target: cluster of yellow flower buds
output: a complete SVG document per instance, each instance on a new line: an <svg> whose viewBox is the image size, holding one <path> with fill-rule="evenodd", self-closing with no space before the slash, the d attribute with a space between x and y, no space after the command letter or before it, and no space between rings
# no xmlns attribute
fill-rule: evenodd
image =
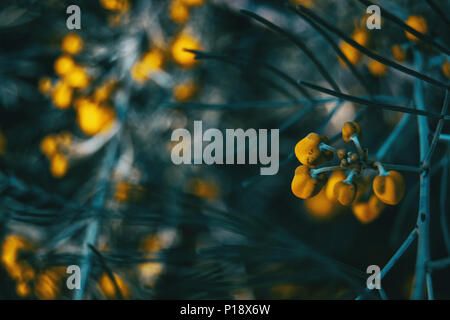
<svg viewBox="0 0 450 320"><path fill-rule="evenodd" d="M59 178L63 177L66 173L68 168L68 160L65 154L65 149L68 147L72 140L71 134L67 132L63 132L55 135L48 135L41 141L40 148L42 152L50 161L50 171L55 178Z"/></svg>
<svg viewBox="0 0 450 320"><path fill-rule="evenodd" d="M345 123L342 129L342 139L346 142L353 142L356 152L348 151L344 149L336 149L328 144L328 139L315 133L311 133L297 143L295 147L295 155L302 165L297 168L291 184L291 188L294 195L303 199L308 199L305 204L308 210L316 216L325 217L332 214L341 206L351 206L356 217L363 223L367 223L373 220L379 215L386 205L397 205L404 196L405 184L402 175L396 171L385 171L381 163L368 159L368 150L362 148L360 141L362 135L361 126L356 122L352 121ZM319 168L317 166L333 159L335 153L339 160L339 165ZM327 180L326 173L333 172ZM339 206L334 205L338 202ZM378 175L374 174L378 171Z"/></svg>
<svg viewBox="0 0 450 320"><path fill-rule="evenodd" d="M19 297L27 297L31 295L33 291L35 297L39 299L55 299L59 295L63 278L65 274L65 267L53 267L42 270L36 272L24 257L26 253L31 254L36 251L30 241L24 237L12 234L5 237L1 249L1 263L9 275L16 283L16 292Z"/></svg>

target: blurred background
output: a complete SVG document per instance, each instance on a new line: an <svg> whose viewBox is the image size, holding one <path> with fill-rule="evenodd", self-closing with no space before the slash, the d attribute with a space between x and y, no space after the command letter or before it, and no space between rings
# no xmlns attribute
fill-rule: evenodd
<svg viewBox="0 0 450 320"><path fill-rule="evenodd" d="M368 98L377 96L396 105L413 106L414 78L368 58L329 32L328 39L281 0L87 0L83 1L29 0L3 0L0 5L0 298L5 299L325 299L353 299L365 289L368 265L384 266L415 226L418 208L419 174L403 172L407 187L404 199L397 206L388 206L369 221L360 218L352 206L344 207L320 194L306 201L293 196L290 185L299 162L293 154L296 143L312 131L327 135L337 149L346 146L339 135L344 123L358 117L363 133L361 143L374 156L405 115L401 113L364 107L296 84L301 79L330 89L330 84L307 54L287 38L240 12L240 8L254 12L296 36L344 93ZM203 128L280 129L280 171L274 176L260 176L260 165L174 165L171 160L171 133L178 128L193 130L193 120L203 120ZM383 19L380 31L365 28L366 7L356 0L290 0L289 5L303 5L359 43L377 53L415 70L414 51L424 56L423 73L445 84L450 76L450 61L445 54L408 36L400 27ZM447 214L448 144L439 143L433 159L431 183L431 258L448 258ZM424 0L377 1L405 22L412 15L426 20L425 34L449 46L448 24ZM419 165L419 148L416 116L407 118L402 131L384 154L383 161L412 166ZM417 251L415 243L381 283L389 298L404 299L410 297ZM445 90L424 82L424 99L429 111L440 113ZM433 273L435 298L450 299L450 274L445 268ZM66 266L81 266L83 288L76 293L66 287ZM75 4L81 9L81 29L67 30L67 6ZM338 56L328 40L335 42L355 68L351 70ZM436 1L444 16L450 12L450 0ZM197 60L185 48L214 54ZM428 122L433 131L437 122L432 119Z"/></svg>

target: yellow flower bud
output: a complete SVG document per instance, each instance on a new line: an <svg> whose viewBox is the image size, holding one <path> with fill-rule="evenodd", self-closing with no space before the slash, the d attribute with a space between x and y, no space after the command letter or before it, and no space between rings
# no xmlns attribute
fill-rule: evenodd
<svg viewBox="0 0 450 320"><path fill-rule="evenodd" d="M377 214L378 215L385 209L386 205L381 201L380 201L376 195L371 195L368 202L369 208L372 212Z"/></svg>
<svg viewBox="0 0 450 320"><path fill-rule="evenodd" d="M305 200L304 204L307 211L311 216L319 220L325 220L330 219L336 215L341 208L338 203L329 199L326 194L327 193L324 187L318 194L312 197Z"/></svg>
<svg viewBox="0 0 450 320"><path fill-rule="evenodd" d="M203 4L205 0L181 0L185 5L190 6L199 6Z"/></svg>
<svg viewBox="0 0 450 320"><path fill-rule="evenodd" d="M333 172L329 178L325 188L327 198L330 200L335 201L337 200L335 195L334 193L334 189L337 183L346 179L346 177L345 173L341 170L338 170Z"/></svg>
<svg viewBox="0 0 450 320"><path fill-rule="evenodd" d="M115 118L115 114L113 109L109 107L105 106L101 106L87 100L80 104L77 110L77 122L83 132L88 135L94 135L101 132L108 130L111 126Z"/></svg>
<svg viewBox="0 0 450 320"><path fill-rule="evenodd" d="M428 28L426 19L424 17L415 15L411 15L406 19L406 24L417 31L423 34L427 32ZM410 40L414 41L418 41L419 39L414 35L406 31L405 30L406 37Z"/></svg>
<svg viewBox="0 0 450 320"><path fill-rule="evenodd" d="M47 136L41 141L40 146L40 150L48 157L50 157L54 155L57 151L57 142L55 138L51 135Z"/></svg>
<svg viewBox="0 0 450 320"><path fill-rule="evenodd" d="M355 183L346 181L341 181L337 182L334 188L334 195L336 198L342 205L347 206L351 204L355 198L357 189Z"/></svg>
<svg viewBox="0 0 450 320"><path fill-rule="evenodd" d="M67 74L75 67L75 63L71 56L64 55L60 56L57 60L56 59L54 65L54 69L57 74L61 76L63 76Z"/></svg>
<svg viewBox="0 0 450 320"><path fill-rule="evenodd" d="M181 34L176 38L171 47L171 51L173 59L179 64L184 67L191 67L197 63L197 60L195 60L195 56L192 52L185 51L185 49L200 50L201 46L199 42L194 38L187 34Z"/></svg>
<svg viewBox="0 0 450 320"><path fill-rule="evenodd" d="M82 50L83 46L83 41L80 36L74 33L70 33L63 38L62 43L62 50L67 53L73 55L77 54L78 53Z"/></svg>
<svg viewBox="0 0 450 320"><path fill-rule="evenodd" d="M51 157L50 164L50 170L52 175L56 178L60 178L64 176L66 174L68 166L68 161L66 157L62 154L60 153L56 153Z"/></svg>
<svg viewBox="0 0 450 320"><path fill-rule="evenodd" d="M404 195L405 191L405 184L404 180L402 176L399 172L395 171L389 171L387 175L381 175L374 178L373 185L373 189L376 196L383 202L390 205L395 205L399 203L402 199Z"/></svg>
<svg viewBox="0 0 450 320"><path fill-rule="evenodd" d="M51 92L52 84L51 79L48 77L44 77L40 79L38 83L38 88L41 93L46 94L47 94Z"/></svg>
<svg viewBox="0 0 450 320"><path fill-rule="evenodd" d="M381 77L385 75L387 71L387 66L384 64L378 61L374 60L370 60L368 67L371 74L376 77Z"/></svg>
<svg viewBox="0 0 450 320"><path fill-rule="evenodd" d="M328 139L324 136L320 136L316 133L309 133L308 135L297 143L295 147L295 153L297 158L302 164L314 167L333 158L333 153L328 150L320 150L319 146L322 143L328 144Z"/></svg>
<svg viewBox="0 0 450 320"><path fill-rule="evenodd" d="M361 137L361 129L360 125L356 122L354 121L350 121L352 122L346 122L343 127L342 130L342 137L345 142L350 142L353 135L359 135L357 136Z"/></svg>
<svg viewBox="0 0 450 320"><path fill-rule="evenodd" d="M66 109L70 106L72 98L73 90L65 81L58 81L52 91L51 97L53 102L55 106L61 109Z"/></svg>
<svg viewBox="0 0 450 320"><path fill-rule="evenodd" d="M34 271L28 263L28 262L20 258L23 253L28 252L32 252L35 250L30 242L26 239L20 236L16 235L9 235L5 237L5 238L1 248L1 258L0 260L3 265L5 269L11 277L11 278L20 282L28 282L34 278ZM26 289L24 288L18 288L21 289Z"/></svg>
<svg viewBox="0 0 450 320"><path fill-rule="evenodd" d="M313 178L309 172L310 168L307 166L298 166L295 172L295 175L292 181L291 185L291 189L294 195L300 198L305 199L312 197L320 192L326 181L325 175L323 174L318 175L317 178Z"/></svg>
<svg viewBox="0 0 450 320"><path fill-rule="evenodd" d="M74 66L76 67L73 67L71 71L70 71L64 75L64 79L68 85L74 88L82 88L80 89L87 87L89 83L89 78L84 68L79 66Z"/></svg>
<svg viewBox="0 0 450 320"><path fill-rule="evenodd" d="M394 45L392 48L392 55L395 61L402 62L406 61L407 55L405 51L404 51L400 45Z"/></svg>
<svg viewBox="0 0 450 320"><path fill-rule="evenodd" d="M379 214L379 213L376 212L371 210L368 203L366 202L359 202L352 205L352 209L353 213L355 216L361 223L366 224L371 222L377 218Z"/></svg>
<svg viewBox="0 0 450 320"><path fill-rule="evenodd" d="M116 291L114 283L108 275L105 272L100 278L98 282L98 286L100 290L105 297L109 299L118 299L119 295ZM127 299L131 299L131 291L129 287L123 279L115 273L113 273L114 279L123 298Z"/></svg>
<svg viewBox="0 0 450 320"><path fill-rule="evenodd" d="M195 82L190 81L190 82L183 83L176 86L175 87L173 92L174 96L177 101L184 102L190 100L196 93L198 89L197 84L196 86Z"/></svg>
<svg viewBox="0 0 450 320"><path fill-rule="evenodd" d="M170 18L176 23L180 23L178 24L184 23L188 20L190 16L189 9L181 0L172 0L169 11L170 15Z"/></svg>

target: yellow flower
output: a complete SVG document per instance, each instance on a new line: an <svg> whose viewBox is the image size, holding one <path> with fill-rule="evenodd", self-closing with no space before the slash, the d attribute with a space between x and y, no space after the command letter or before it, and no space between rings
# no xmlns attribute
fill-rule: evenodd
<svg viewBox="0 0 450 320"><path fill-rule="evenodd" d="M22 297L26 297L30 294L31 290L29 284L28 286L28 282L22 281L24 282L19 282L16 286L16 292L18 296Z"/></svg>
<svg viewBox="0 0 450 320"><path fill-rule="evenodd" d="M118 299L119 297L115 287L114 283L108 275L105 272L100 278L98 282L98 286L100 290L105 297L109 299ZM123 298L127 299L131 299L131 291L129 287L123 279L115 273L113 273L114 279Z"/></svg>
<svg viewBox="0 0 450 320"><path fill-rule="evenodd" d="M85 88L89 83L89 78L84 68L79 66L74 66L68 73L64 75L64 79L68 85L74 88Z"/></svg>
<svg viewBox="0 0 450 320"><path fill-rule="evenodd" d="M362 53L357 49L352 46L346 42L342 41L339 46L341 50L346 57L353 65L357 65L361 61ZM366 30L361 28L356 28L352 35L352 39L356 42L362 46L367 46L369 39L369 35ZM339 62L340 62L342 66L346 67L345 63L339 58Z"/></svg>
<svg viewBox="0 0 450 320"><path fill-rule="evenodd" d="M128 11L129 9L129 1L127 0L100 0L101 3L104 8L108 10L115 11Z"/></svg>
<svg viewBox="0 0 450 320"><path fill-rule="evenodd" d="M22 252L30 252L34 251L34 249L30 242L26 239L17 235L8 235L4 240L2 245L1 256L1 261L4 266L6 270L13 279L22 282L28 282L34 278L34 271L28 263L28 262L19 259Z"/></svg>
<svg viewBox="0 0 450 320"><path fill-rule="evenodd" d="M52 156L57 152L57 142L54 136L50 135L48 136L47 136L41 141L40 145L40 149L47 157L51 157Z"/></svg>
<svg viewBox="0 0 450 320"><path fill-rule="evenodd" d="M375 220L380 214L385 207L385 206L376 196L372 195L368 202L357 202L352 205L352 211L355 216L361 223L366 224L371 222Z"/></svg>
<svg viewBox="0 0 450 320"><path fill-rule="evenodd" d="M137 200L141 199L144 195L144 193L145 189L143 187L130 184L130 183L123 182L121 181L116 185L115 190L114 196L117 201L121 202L125 202L129 200Z"/></svg>
<svg viewBox="0 0 450 320"><path fill-rule="evenodd" d="M139 83L142 83L148 80L148 70L145 65L142 61L138 61L132 66L131 73L133 80Z"/></svg>
<svg viewBox="0 0 450 320"><path fill-rule="evenodd" d="M442 70L444 74L447 78L450 78L450 62L446 60L446 62L445 60L442 66Z"/></svg>
<svg viewBox="0 0 450 320"><path fill-rule="evenodd" d="M290 3L295 6L296 5L301 5L307 8L312 8L314 5L314 0L290 0Z"/></svg>
<svg viewBox="0 0 450 320"><path fill-rule="evenodd" d="M68 54L74 55L78 53L82 50L83 46L83 41L81 37L75 33L69 33L63 38L62 43L62 50Z"/></svg>
<svg viewBox="0 0 450 320"><path fill-rule="evenodd" d="M37 275L35 285L34 292L37 298L41 300L55 300L60 293L61 289L61 280L65 273L63 271L64 267L56 267L45 270Z"/></svg>
<svg viewBox="0 0 450 320"><path fill-rule="evenodd" d="M335 201L337 200L335 195L334 193L334 189L337 183L341 181L345 180L346 176L344 172L341 170L337 170L332 173L329 178L325 188L326 197L330 200Z"/></svg>
<svg viewBox="0 0 450 320"><path fill-rule="evenodd" d="M190 6L198 6L203 4L205 0L181 0L185 5Z"/></svg>
<svg viewBox="0 0 450 320"><path fill-rule="evenodd" d="M176 23L180 23L178 24L184 23L189 19L190 15L189 8L184 4L182 0L172 0L169 11L170 15L170 18Z"/></svg>
<svg viewBox="0 0 450 320"><path fill-rule="evenodd" d="M51 97L53 102L55 106L61 109L65 109L69 107L71 103L73 90L65 81L58 81L54 87L52 91Z"/></svg>
<svg viewBox="0 0 450 320"><path fill-rule="evenodd" d="M90 101L80 104L77 110L77 122L83 132L88 135L94 135L101 132L108 130L111 126L114 120L115 116L114 110L107 106L101 106Z"/></svg>
<svg viewBox="0 0 450 320"><path fill-rule="evenodd" d="M175 87L173 92L174 96L177 101L184 102L190 100L196 93L198 88L195 82L190 81L185 83L179 84Z"/></svg>
<svg viewBox="0 0 450 320"><path fill-rule="evenodd" d="M371 74L376 77L381 77L385 75L387 71L387 66L384 64L378 61L374 60L370 60L368 67Z"/></svg>
<svg viewBox="0 0 450 320"><path fill-rule="evenodd" d="M103 84L95 90L93 95L94 99L94 101L98 103L103 102L104 102L108 99L116 84L116 80L110 80Z"/></svg>
<svg viewBox="0 0 450 320"><path fill-rule="evenodd" d="M312 197L305 200L304 203L308 213L315 218L321 220L327 220L335 216L335 215L341 208L337 202L329 199L326 194L327 192L324 187L318 194Z"/></svg>
<svg viewBox="0 0 450 320"><path fill-rule="evenodd" d="M184 67L192 67L197 62L193 53L184 50L187 49L200 50L201 46L199 42L194 38L187 34L180 34L175 40L172 45L171 50L172 55L174 60L179 64Z"/></svg>
<svg viewBox="0 0 450 320"><path fill-rule="evenodd" d="M394 45L392 48L392 54L394 59L399 62L403 62L406 61L407 56L405 51L404 51L400 45Z"/></svg>
<svg viewBox="0 0 450 320"><path fill-rule="evenodd" d="M219 194L219 189L217 185L215 183L201 179L197 178L196 178L189 180L187 183L187 191L198 197L210 200L218 199L217 198Z"/></svg>
<svg viewBox="0 0 450 320"><path fill-rule="evenodd" d="M323 150L319 147L322 143L327 144L328 140L326 136L321 136L316 133L309 133L308 135L297 143L295 147L295 154L297 158L302 164L314 167L324 162L331 160L333 156L332 152L328 150Z"/></svg>
<svg viewBox="0 0 450 320"><path fill-rule="evenodd" d="M415 15L411 15L406 19L406 24L417 31L423 34L427 32L428 28L426 19L424 17ZM410 40L414 41L418 41L419 39L414 35L406 31L405 30L406 37Z"/></svg>
<svg viewBox="0 0 450 320"><path fill-rule="evenodd" d="M57 151L50 159L50 170L52 175L56 178L60 178L64 176L66 174L68 166L68 161L66 157L62 154L58 152Z"/></svg>
<svg viewBox="0 0 450 320"><path fill-rule="evenodd" d="M163 64L164 56L163 58L163 53L158 49L153 49L143 55L142 61L143 65L147 68L148 71L153 72L161 69Z"/></svg>
<svg viewBox="0 0 450 320"><path fill-rule="evenodd" d="M319 193L326 182L326 178L324 174L321 174L316 177L312 177L309 171L310 169L307 165L297 167L295 171L295 175L292 181L291 185L291 189L294 195L299 198L305 199L310 198Z"/></svg>
<svg viewBox="0 0 450 320"><path fill-rule="evenodd" d="M399 203L402 199L404 195L405 191L405 184L404 180L402 176L399 172L395 171L390 171L385 175L380 175L374 178L373 183L373 190L376 196L383 202L390 205L395 205Z"/></svg>
<svg viewBox="0 0 450 320"><path fill-rule="evenodd" d="M46 94L50 93L52 87L52 83L50 78L48 77L44 77L40 79L38 83L38 88L41 93Z"/></svg>
<svg viewBox="0 0 450 320"><path fill-rule="evenodd" d="M356 194L356 186L354 182L343 180L345 181L340 181L335 184L334 190L334 194L336 198L342 205L347 206L351 204L355 198Z"/></svg>
<svg viewBox="0 0 450 320"><path fill-rule="evenodd" d="M352 136L356 135L359 137L361 137L361 129L360 124L354 121L350 121L345 123L342 129L342 137L345 142L350 142L352 137Z"/></svg>
<svg viewBox="0 0 450 320"><path fill-rule="evenodd" d="M75 67L75 63L71 57L67 55L62 55L64 56L60 56L57 60L56 59L54 65L54 69L57 74L61 76L63 76L67 74Z"/></svg>

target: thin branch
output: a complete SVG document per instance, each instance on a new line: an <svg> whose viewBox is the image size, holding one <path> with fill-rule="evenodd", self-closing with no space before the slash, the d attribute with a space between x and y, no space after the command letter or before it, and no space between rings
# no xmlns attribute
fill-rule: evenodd
<svg viewBox="0 0 450 320"><path fill-rule="evenodd" d="M327 22L323 19L319 17L312 11L298 4L298 9L306 14L319 23L338 36L353 47L357 49L369 57L393 68L416 78L421 79L429 83L439 87L449 89L448 85L447 85L442 82L425 75L421 73L403 66L389 59L383 57L373 52L366 48L347 36L341 31Z"/></svg>
<svg viewBox="0 0 450 320"><path fill-rule="evenodd" d="M440 8L438 6L433 0L425 0L427 3L440 18L449 26L450 26L450 21L444 13L444 11Z"/></svg>
<svg viewBox="0 0 450 320"><path fill-rule="evenodd" d="M427 269L426 267L430 257L429 229L430 217L430 176L428 171L424 171L420 176L419 208L417 221L418 235L418 245L416 263L414 288L412 296L413 299L423 299L425 290ZM429 142L428 138L430 133L426 117L418 117L420 152L420 159L422 163L429 150ZM423 98L423 91L422 82L416 78L414 89L414 97L418 109L425 110ZM423 64L423 58L419 52L415 50L414 55L415 64L417 69L421 71ZM430 296L432 288L428 287L428 295Z"/></svg>
<svg viewBox="0 0 450 320"><path fill-rule="evenodd" d="M390 105L379 102L373 101L368 100L354 96L341 93L315 85L306 81L298 80L299 84L317 91L325 93L337 97L341 99L350 101L371 107L399 112L408 113L419 115L428 116L428 117L441 119L450 120L450 116L444 116L444 117L437 113L418 109L409 108L401 106Z"/></svg>
<svg viewBox="0 0 450 320"><path fill-rule="evenodd" d="M297 37L285 30L271 22L260 16L252 12L242 9L240 12L258 21L274 31L287 38L295 44L299 48L304 52L317 68L320 73L324 78L331 86L335 91L340 91L338 84L334 80L328 72L322 63L317 59L315 54L309 50L307 46Z"/></svg>
<svg viewBox="0 0 450 320"><path fill-rule="evenodd" d="M401 134L408 123L411 117L411 114L405 114L399 122L395 128L388 137L389 138L385 139L382 145L378 150L375 156L376 160L382 161L388 151L391 147L396 141L400 134Z"/></svg>
<svg viewBox="0 0 450 320"><path fill-rule="evenodd" d="M381 271L380 274L380 279L382 280L386 274L387 274L403 255L413 242L416 238L418 234L416 228L414 228L406 239ZM358 300L363 299L366 294L370 292L368 288L366 288L365 292L356 298Z"/></svg>
<svg viewBox="0 0 450 320"><path fill-rule="evenodd" d="M381 6L377 5L381 8L382 12L382 16L387 19L401 27L404 30L414 35L422 41L432 46L436 49L450 56L450 50L434 41L432 38L425 34L419 32L405 23L387 10ZM365 0L357 0L366 6L375 5L371 1Z"/></svg>

